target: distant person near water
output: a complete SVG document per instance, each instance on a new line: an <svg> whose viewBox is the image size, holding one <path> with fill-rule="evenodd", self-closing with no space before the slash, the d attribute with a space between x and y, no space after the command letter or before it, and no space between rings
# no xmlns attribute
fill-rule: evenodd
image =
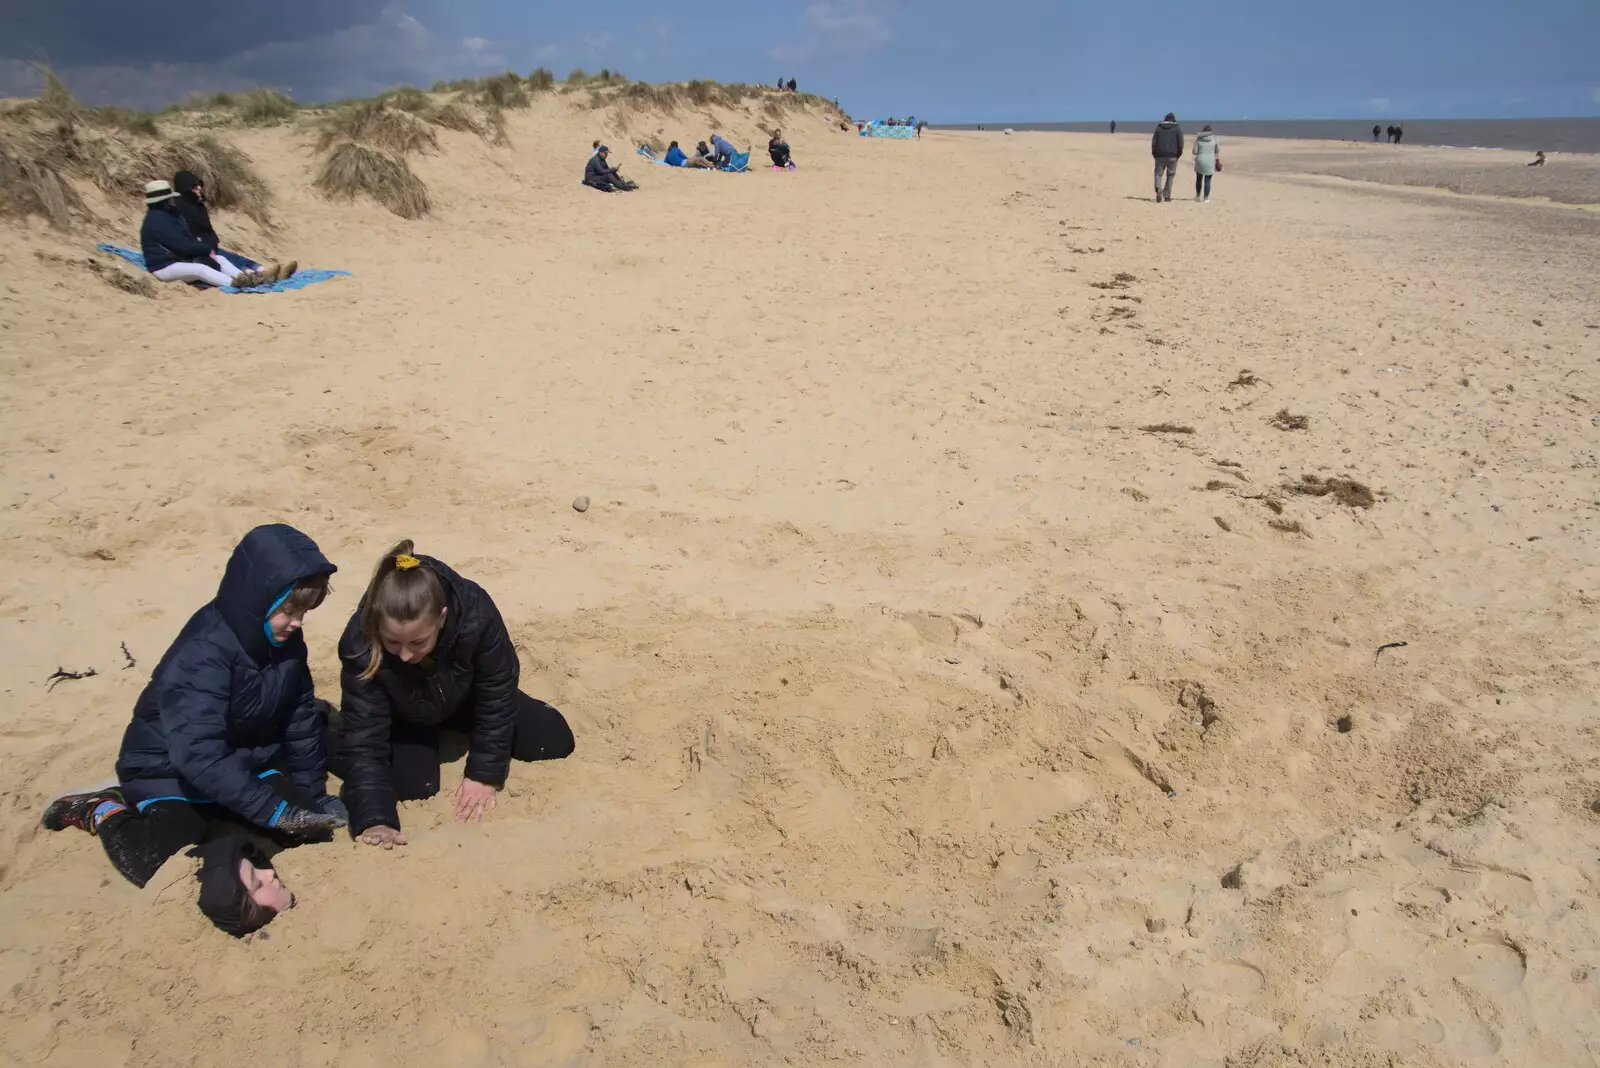
<svg viewBox="0 0 1600 1068"><path fill-rule="evenodd" d="M1220 146L1210 124L1206 124L1194 143L1193 150L1195 170L1195 200L1208 203L1210 194L1213 175L1221 170Z"/></svg>
<svg viewBox="0 0 1600 1068"><path fill-rule="evenodd" d="M1395 126L1391 124L1385 128L1385 135L1388 143L1392 143L1395 141L1396 131Z"/></svg>
<svg viewBox="0 0 1600 1068"><path fill-rule="evenodd" d="M619 191L633 191L639 188L636 184L622 177L619 169L610 165L608 161L609 147L602 144L588 160L582 184L607 193Z"/></svg>
<svg viewBox="0 0 1600 1068"><path fill-rule="evenodd" d="M1396 125L1394 141L1395 144L1400 144L1403 139L1404 131L1402 126Z"/></svg>
<svg viewBox="0 0 1600 1068"><path fill-rule="evenodd" d="M1530 167L1535 167L1544 166L1546 162L1546 154L1542 151L1538 151L1534 160L1526 165Z"/></svg>
<svg viewBox="0 0 1600 1068"><path fill-rule="evenodd" d="M1155 162L1154 173L1155 196L1156 202L1170 202L1172 198L1172 188L1178 161L1184 153L1184 137L1174 113L1168 113L1163 121L1157 125L1152 137L1152 154Z"/></svg>
<svg viewBox="0 0 1600 1068"><path fill-rule="evenodd" d="M1373 140L1375 143L1379 141L1381 129L1376 123L1372 129Z"/></svg>
<svg viewBox="0 0 1600 1068"><path fill-rule="evenodd" d="M1117 124L1115 120L1110 121L1110 133L1114 135L1116 132Z"/></svg>

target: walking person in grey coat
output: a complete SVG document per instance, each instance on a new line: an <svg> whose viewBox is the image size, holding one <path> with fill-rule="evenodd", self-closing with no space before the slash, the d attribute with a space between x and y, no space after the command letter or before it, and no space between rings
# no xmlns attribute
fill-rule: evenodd
<svg viewBox="0 0 1600 1068"><path fill-rule="evenodd" d="M1163 121L1156 127L1152 137L1152 154L1154 158L1154 174L1155 198L1158 203L1163 201L1170 202L1172 198L1172 187L1176 172L1178 161L1184 153L1185 142L1182 131L1173 113L1168 113Z"/></svg>
<svg viewBox="0 0 1600 1068"><path fill-rule="evenodd" d="M1194 142L1193 149L1195 172L1195 200L1208 203L1213 175L1221 169L1220 146L1211 126L1207 124Z"/></svg>

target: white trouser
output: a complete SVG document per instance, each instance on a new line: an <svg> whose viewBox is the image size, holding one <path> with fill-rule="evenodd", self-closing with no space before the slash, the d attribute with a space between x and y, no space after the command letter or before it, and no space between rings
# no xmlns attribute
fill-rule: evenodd
<svg viewBox="0 0 1600 1068"><path fill-rule="evenodd" d="M233 279L243 272L225 257L214 256L212 262L216 266L193 262L176 262L152 273L154 277L163 282L176 281L200 281L218 287L230 285Z"/></svg>

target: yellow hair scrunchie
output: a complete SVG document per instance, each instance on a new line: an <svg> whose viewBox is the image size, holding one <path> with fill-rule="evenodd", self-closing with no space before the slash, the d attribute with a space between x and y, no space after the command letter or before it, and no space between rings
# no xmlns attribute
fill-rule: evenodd
<svg viewBox="0 0 1600 1068"><path fill-rule="evenodd" d="M395 555L395 567L397 571L407 571L419 567L421 563L419 559L413 556L404 553Z"/></svg>

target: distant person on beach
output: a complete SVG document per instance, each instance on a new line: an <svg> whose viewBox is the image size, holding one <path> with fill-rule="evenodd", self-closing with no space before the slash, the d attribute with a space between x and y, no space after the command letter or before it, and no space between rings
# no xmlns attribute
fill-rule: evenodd
<svg viewBox="0 0 1600 1068"><path fill-rule="evenodd" d="M1157 125L1152 137L1152 153L1155 163L1154 178L1156 202L1171 202L1172 188L1178 161L1184 153L1185 142L1182 131L1173 113L1168 113L1162 122Z"/></svg>
<svg viewBox="0 0 1600 1068"><path fill-rule="evenodd" d="M1535 167L1544 166L1546 162L1546 154L1542 151L1537 151L1535 159L1526 165L1530 167Z"/></svg>
<svg viewBox="0 0 1600 1068"><path fill-rule="evenodd" d="M1380 137L1380 125L1375 124L1372 130L1373 140L1375 143L1379 141Z"/></svg>
<svg viewBox="0 0 1600 1068"><path fill-rule="evenodd" d="M1393 143L1395 139L1395 128L1393 124L1387 126L1385 131L1387 143Z"/></svg>
<svg viewBox="0 0 1600 1068"><path fill-rule="evenodd" d="M1117 124L1115 120L1110 121L1110 133L1114 135L1116 132Z"/></svg>
<svg viewBox="0 0 1600 1068"><path fill-rule="evenodd" d="M256 832L281 845L326 839L347 820L342 803L326 793L325 704L316 700L301 627L306 614L323 602L335 567L308 536L285 524L272 524L252 529L233 551L215 598L193 615L161 659L135 703L116 764L117 787L58 797L46 810L41 823L52 832L75 826L99 838L111 863L124 878L142 888L175 853L218 837L222 823L233 836ZM293 901L263 858L229 847L232 868L210 878L222 886L213 889L203 868L201 906L218 926L239 936L264 924ZM228 916L217 898L222 891L245 916ZM206 849L201 856L209 866L216 853Z"/></svg>
<svg viewBox="0 0 1600 1068"><path fill-rule="evenodd" d="M216 258L225 259L242 272L257 270L257 266L246 258L220 248L220 240L213 227L205 201L204 183L196 174L181 169L174 176L172 185L178 196L171 201L174 210L184 221L191 235L207 245ZM296 261L284 265L278 275L279 279L291 277L299 269Z"/></svg>
<svg viewBox="0 0 1600 1068"><path fill-rule="evenodd" d="M694 155L685 160L683 165L688 168L707 169L715 169L716 165L714 158L714 153L705 142L701 141L697 143Z"/></svg>
<svg viewBox="0 0 1600 1068"><path fill-rule="evenodd" d="M622 177L618 168L610 166L608 161L609 147L601 144L587 162L583 184L604 192L633 191L638 188L636 184Z"/></svg>
<svg viewBox="0 0 1600 1068"><path fill-rule="evenodd" d="M685 164L687 157L680 147L678 142L675 140L670 143L663 160L668 166L681 167Z"/></svg>
<svg viewBox="0 0 1600 1068"><path fill-rule="evenodd" d="M728 165L737 151L733 144L718 134L713 134L710 139L710 143L713 150L713 159L716 165L720 167Z"/></svg>
<svg viewBox="0 0 1600 1068"><path fill-rule="evenodd" d="M243 271L192 233L174 204L178 196L166 180L153 180L145 186L146 214L141 226L141 246L146 269L159 281L201 282L217 287L249 288L278 281L282 268Z"/></svg>
<svg viewBox="0 0 1600 1068"><path fill-rule="evenodd" d="M344 777L343 797L350 810L350 832L361 842L386 848L406 844L396 802L436 796L441 787L441 735L448 730L468 736L464 776L453 796L455 819L477 821L493 806L514 761L563 759L575 751L573 733L559 710L520 691L518 654L498 609L487 592L434 558L414 555L413 542L402 541L383 556L339 643L342 697L338 749L332 766Z"/></svg>
<svg viewBox="0 0 1600 1068"><path fill-rule="evenodd" d="M915 127L915 135L916 139L920 139L923 131L927 124L925 121L917 120Z"/></svg>
<svg viewBox="0 0 1600 1068"><path fill-rule="evenodd" d="M1402 142L1404 133L1402 126L1396 124L1394 142L1399 145Z"/></svg>
<svg viewBox="0 0 1600 1068"><path fill-rule="evenodd" d="M791 148L782 138L781 130L774 130L769 141L768 150L774 168L796 169L791 157Z"/></svg>
<svg viewBox="0 0 1600 1068"><path fill-rule="evenodd" d="M1195 200L1208 203L1210 194L1213 175L1221 170L1220 147L1211 125L1207 124L1194 141L1193 150L1195 173Z"/></svg>
<svg viewBox="0 0 1600 1068"><path fill-rule="evenodd" d="M797 92L797 83L792 77L788 82L787 87L788 91L793 92Z"/></svg>

